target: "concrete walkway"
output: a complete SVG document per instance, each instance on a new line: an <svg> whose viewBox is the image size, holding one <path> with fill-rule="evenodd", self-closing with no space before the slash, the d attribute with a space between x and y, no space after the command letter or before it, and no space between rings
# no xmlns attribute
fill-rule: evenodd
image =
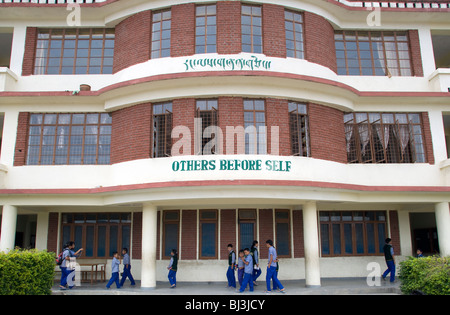
<svg viewBox="0 0 450 315"><path fill-rule="evenodd" d="M59 290L59 286L56 282L52 289L53 295L199 295L203 296L220 295L231 295L244 297L248 295L265 295L264 290L266 289L264 281L258 281L258 285L253 292L246 291L242 293L237 292L233 289L226 288L226 282L181 282L177 283L177 288L170 290L168 282L158 282L156 289L150 290L140 288L140 281L136 281L136 286L132 287L128 280L123 287L119 289L115 288L115 284L112 285L110 289L106 289L106 282L102 282L94 284L84 283L80 286L69 290ZM366 282L366 278L347 278L343 279L322 279L322 284L320 288L306 288L304 280L281 281L287 290L285 294L274 291L268 295L280 296L285 295L370 295L401 294L399 287L400 283L398 280L392 284L388 281L381 280L380 286L368 286Z"/></svg>

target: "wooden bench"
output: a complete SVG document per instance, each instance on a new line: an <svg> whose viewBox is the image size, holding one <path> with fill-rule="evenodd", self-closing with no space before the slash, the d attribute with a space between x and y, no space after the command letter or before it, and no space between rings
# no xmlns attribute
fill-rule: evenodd
<svg viewBox="0 0 450 315"><path fill-rule="evenodd" d="M92 284L98 281L106 282L106 266L107 262L106 259L79 259L75 261L79 265L81 277L81 282L89 282ZM59 279L61 277L60 273L61 271L59 266L55 266L55 279Z"/></svg>

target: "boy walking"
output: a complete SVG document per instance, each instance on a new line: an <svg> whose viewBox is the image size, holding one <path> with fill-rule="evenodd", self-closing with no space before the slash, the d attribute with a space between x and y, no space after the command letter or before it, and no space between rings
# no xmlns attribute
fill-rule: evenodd
<svg viewBox="0 0 450 315"><path fill-rule="evenodd" d="M250 287L249 291L252 292L254 291L253 278L253 258L251 254L250 256L250 250L247 248L244 249L245 258L243 261L245 265L244 270L244 277L242 285L239 290L241 293L246 289L247 285L247 283Z"/></svg>
<svg viewBox="0 0 450 315"><path fill-rule="evenodd" d="M383 248L385 259L388 269L384 272L382 276L383 280L385 280L385 279L390 272L390 281L392 284L395 280L395 266L394 251L391 242L391 238L386 238L384 247Z"/></svg>
<svg viewBox="0 0 450 315"><path fill-rule="evenodd" d="M277 287L281 293L285 293L285 289L278 279L276 274L277 260L277 253L274 247L273 246L273 241L271 240L267 240L266 245L269 250L268 257L268 264L266 278L266 283L267 289L264 293L270 293L271 291L270 283L271 279Z"/></svg>
<svg viewBox="0 0 450 315"><path fill-rule="evenodd" d="M109 289L111 285L115 282L118 289L120 288L119 277L119 270L120 260L118 252L113 252L113 258L114 256L112 263L112 274L110 279L107 285L106 286L107 289Z"/></svg>
<svg viewBox="0 0 450 315"><path fill-rule="evenodd" d="M134 279L131 273L131 268L130 259L127 248L123 248L122 250L123 260L123 264L124 266L123 271L122 278L120 282L120 287L122 287L127 277L130 279L132 287L133 285L134 287L135 283Z"/></svg>
<svg viewBox="0 0 450 315"><path fill-rule="evenodd" d="M236 288L236 283L234 271L235 270L236 258L235 252L233 250L233 246L232 244L228 244L227 248L229 252L228 259L228 265L227 274L226 272L228 283L228 287L231 287Z"/></svg>

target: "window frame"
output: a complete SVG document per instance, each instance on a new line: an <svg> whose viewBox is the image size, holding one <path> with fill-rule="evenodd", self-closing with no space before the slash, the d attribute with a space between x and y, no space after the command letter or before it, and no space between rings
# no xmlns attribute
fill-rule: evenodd
<svg viewBox="0 0 450 315"><path fill-rule="evenodd" d="M170 57L171 55L171 42L172 32L171 28L172 24L172 15L171 8L166 8L168 9L164 9L152 12L152 19L151 40L150 55L150 59L156 59ZM168 41L168 48L166 47L163 48L163 41ZM168 38L163 37L164 31L168 31ZM161 15L156 21L156 15ZM169 28L163 28L165 25L166 27L168 22Z"/></svg>
<svg viewBox="0 0 450 315"><path fill-rule="evenodd" d="M291 238L292 235L291 230L291 211L288 209L275 209L274 214L275 218L274 223L277 252L278 257L283 258L291 258L292 256L291 249L292 251ZM286 255L280 254L280 241L278 233L279 232L278 223L282 223L287 224L287 234L288 238L286 243L288 248L288 254ZM285 213L287 214L287 218L280 218L276 215L279 213Z"/></svg>
<svg viewBox="0 0 450 315"><path fill-rule="evenodd" d="M172 139L171 135L173 123L173 104L170 100L169 102L159 103L153 104L152 109L152 138L153 142L152 153L152 158L171 157ZM161 126L159 126L161 117L164 117L164 128ZM154 113L157 111L155 109L160 107L162 109L161 113ZM159 133L164 129L164 135L160 136L159 137ZM162 144L160 144L160 140L164 140ZM163 149L163 153L162 150L159 149Z"/></svg>
<svg viewBox="0 0 450 315"><path fill-rule="evenodd" d="M261 155L267 154L267 124L266 103L266 99L244 99L243 102L244 123L245 135L245 154L250 154ZM256 128L256 132L254 142L255 148L251 149L251 143L250 139L253 135L247 132L247 127L252 126ZM259 113L264 115L264 123L257 120L258 112ZM262 102L264 109L258 109L257 102ZM246 119L251 115L246 115L246 113L252 113L252 120ZM251 103L252 105L252 109L245 108ZM264 133L260 133L260 127L263 127ZM260 139L264 139L264 143L260 143Z"/></svg>
<svg viewBox="0 0 450 315"><path fill-rule="evenodd" d="M289 118L290 140L291 155L295 156L310 157L311 155L310 129L309 126L309 115L308 117L309 108L308 104L290 101L288 103Z"/></svg>
<svg viewBox="0 0 450 315"><path fill-rule="evenodd" d="M335 31L335 42L337 65L338 75L351 75L392 76L414 76L413 69L412 56L408 31L369 31L347 30ZM382 53L382 57L375 58L374 49L378 44L377 54ZM370 52L370 58L362 58L363 53ZM370 61L370 66L363 66L363 60ZM358 62L358 67L350 67L349 64ZM352 52L357 54L357 59L351 58ZM407 53L408 59L401 58L401 55ZM364 42L369 48L369 50L362 48ZM382 67L375 66L377 62L382 62ZM355 46L357 49L348 50L349 46ZM352 73L351 69L358 69L358 73ZM371 68L371 73L363 73ZM395 46L395 50L389 49L392 45ZM403 66L406 62L408 60L408 67ZM408 49L399 49L405 45ZM341 64L345 62L345 69ZM346 39L349 38L353 37L356 39ZM342 58L342 51L345 56ZM391 57L395 54L395 58ZM342 47L344 49L337 49Z"/></svg>
<svg viewBox="0 0 450 315"><path fill-rule="evenodd" d="M70 240L75 242L76 248L84 248L84 253L79 259L110 259L113 251L121 252L122 247L128 247L129 251L130 251L132 236L132 212L92 213L86 213L62 213L60 220L61 224L60 229L60 248L63 249L64 243ZM99 227L105 227L105 256L98 256L99 246ZM87 244L88 240L87 231L89 227L93 227L93 237L92 256L87 256L87 252L89 247ZM117 249L111 249L111 227L117 227ZM123 227L128 227L130 235L128 236L129 244L124 244ZM81 245L76 239L76 227L81 227L82 234ZM67 226L70 230L70 235L68 240L65 239L65 235L64 231ZM112 222L112 216L119 216L119 222ZM64 217L68 218L70 215L72 218L71 222L64 222ZM101 216L107 216L107 222L99 222L105 220L98 217ZM80 220L82 216L84 222L76 222L76 217ZM92 221L92 216L95 216L95 222ZM124 215L130 219L122 219Z"/></svg>
<svg viewBox="0 0 450 315"><path fill-rule="evenodd" d="M263 54L263 33L262 10L263 10L262 6L258 5L242 4L241 7L241 48L242 52L252 53L256 53ZM250 45L245 43L244 36L250 36L250 41L251 41ZM245 26L250 26L250 34L244 32ZM250 24L245 24L244 21L245 17L250 17ZM254 21L258 19L258 17L260 21L260 25L255 25ZM256 45L255 41L256 42L259 37L260 39L261 45ZM250 8L250 14L246 13L246 8ZM256 47L260 47L260 51L255 50ZM252 11L256 11L255 13Z"/></svg>
<svg viewBox="0 0 450 315"><path fill-rule="evenodd" d="M205 260L214 259L218 259L218 251L219 253L218 246L218 210L216 209L200 209L199 212L199 259ZM203 256L203 224L210 224L212 223L216 224L215 225L214 248L214 255L212 256ZM214 218L203 218L202 215L208 212L212 212L216 215L215 216Z"/></svg>
<svg viewBox="0 0 450 315"><path fill-rule="evenodd" d="M196 7L195 33L195 54L210 53L217 53L217 4L197 4ZM208 37L214 35L214 44L208 44ZM214 17L214 24L208 24L211 17ZM200 11L199 13L200 8L204 8L205 12L203 15ZM212 13L207 13L209 8L211 12L213 6L215 11ZM204 24L199 26L198 21L202 20ZM204 44L198 44L201 42L201 38L204 38ZM199 32L203 32L205 34L199 34ZM210 33L211 30L214 33Z"/></svg>
<svg viewBox="0 0 450 315"><path fill-rule="evenodd" d="M284 18L285 27L286 45L286 55L288 58L305 59L305 33L304 20L304 16L303 12L285 9ZM288 41L293 43L294 49L288 49ZM288 32L293 32L293 39L288 39ZM301 25L301 32L297 32L297 25ZM293 14L292 20L287 18L289 14ZM297 49L297 42L301 44L301 49ZM300 16L300 21L296 21L296 16ZM292 25L292 30L288 29L287 25ZM289 56L289 51L293 51L293 56Z"/></svg>
<svg viewBox="0 0 450 315"><path fill-rule="evenodd" d="M115 28L78 28L74 29L70 28L42 28L38 30L35 52L34 65L33 71L34 75L87 75L112 74L114 61L115 33ZM99 41L98 36L102 36L101 56L93 55L99 48L93 47L93 43ZM81 46L81 42L89 40L88 47ZM101 60L100 66L91 63L96 60ZM58 46L62 46L59 49L59 56L51 56L58 51ZM58 65L52 66L53 61L59 60ZM58 67L58 71L49 73L50 68L56 70ZM67 70L72 68L71 72L64 73L63 69ZM78 73L79 69L85 69L87 71ZM100 72L92 72L91 69L98 69ZM111 40L113 43L112 48L110 43L107 45ZM52 48L54 42L56 47ZM105 64L107 60L109 64ZM68 47L73 45L75 47Z"/></svg>
<svg viewBox="0 0 450 315"><path fill-rule="evenodd" d="M170 253L173 248L168 248L169 252L168 251L168 255L166 255L166 238L167 234L166 233L167 228L166 226L170 224L172 225L176 225L177 227L177 231L176 240L177 244L176 248L179 253L180 245L180 221L181 211L179 210L165 210L163 211L162 212L162 226L163 224L162 230L161 255L162 259L169 259L171 258ZM176 213L177 214L177 218L168 218L167 216L170 214L174 214Z"/></svg>
<svg viewBox="0 0 450 315"><path fill-rule="evenodd" d="M112 120L110 114L106 113L31 113L29 117L27 139L27 152L26 165L109 165L111 162ZM94 154L87 154L89 147L95 147L95 163L86 163L86 159ZM97 123L89 123L89 116L97 115ZM83 119L83 123L77 123L74 117L84 115ZM43 157L51 157L52 163L43 163ZM65 163L57 163L58 157L66 157ZM33 120L36 116L41 116L41 122L36 124ZM70 121L67 123L60 120L65 116L70 116ZM52 147L52 154L43 154L43 151ZM54 122L46 122L46 118L54 116ZM81 143L73 143L77 138L81 138ZM80 154L74 154L76 148L80 148ZM103 163L99 163L101 157L107 157ZM38 158L37 162L30 161L36 155ZM58 154L58 146L63 148L59 151L66 154ZM106 123L102 123L103 117L107 117ZM90 132L89 127L96 127L96 134L93 128ZM92 141L95 136L95 144L87 143ZM105 149L109 154L100 154L101 151L105 152ZM108 137L103 139L107 141L102 144L102 137ZM32 153L37 149L32 149L37 147L38 154ZM53 133L46 135L46 130L51 133L53 128ZM67 129L69 130L67 135L63 133ZM76 160L79 156L80 164ZM44 143L49 140L48 146ZM109 133L101 133L104 132L109 130ZM39 136L39 143L36 142ZM92 140L87 141L88 137Z"/></svg>
<svg viewBox="0 0 450 315"><path fill-rule="evenodd" d="M318 221L319 219L320 247L320 252L322 257L334 257L369 256L381 256L385 253L381 250L384 244L384 240L388 233L388 226L387 211L383 210L376 210L370 211L362 210L334 211L326 210L324 211L319 211ZM345 225L351 225L351 229L352 253L347 253L346 250ZM356 225L362 225L363 247L364 251L358 254L358 238ZM339 236L340 240L339 244L340 253L335 253L335 246L333 228L336 224L339 228ZM375 252L369 253L368 226L373 223L373 245ZM384 227L385 236L379 235L379 226L381 223ZM328 247L329 253L324 253L324 241L328 241ZM345 213L351 213L352 220L343 219ZM325 225L326 227L328 239L326 239L322 229ZM339 213L339 220L333 220L332 218L335 213ZM354 219L357 217L357 213L362 213L362 219L360 220ZM384 221L376 218L376 217L384 213ZM368 219L367 213L373 214L374 220ZM325 212L328 216L328 220L323 220Z"/></svg>
<svg viewBox="0 0 450 315"><path fill-rule="evenodd" d="M212 141L213 143L215 140L215 147L210 149L211 154L220 154L220 149L218 146L220 145L218 137L219 137L219 129L218 125L219 117L219 104L218 99L196 99L196 118L201 120L201 134L197 136L201 137L198 142L202 147L195 150L200 150L195 154L202 155L211 155L205 150L207 144ZM210 138L204 137L204 133L205 129L210 127L215 128L214 138Z"/></svg>

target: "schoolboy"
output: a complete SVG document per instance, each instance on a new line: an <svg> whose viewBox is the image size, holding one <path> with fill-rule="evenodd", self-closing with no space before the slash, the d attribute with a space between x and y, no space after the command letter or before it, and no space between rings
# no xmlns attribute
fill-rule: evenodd
<svg viewBox="0 0 450 315"><path fill-rule="evenodd" d="M122 250L123 260L123 266L124 264L122 278L120 282L120 286L122 287L127 277L130 279L132 287L133 285L134 287L135 283L134 279L131 273L131 268L130 259L127 248L123 248Z"/></svg>
<svg viewBox="0 0 450 315"><path fill-rule="evenodd" d="M119 271L120 259L119 255L117 251L115 251L114 253L113 251L112 270L112 274L110 279L107 285L106 286L107 289L109 289L111 285L115 282L118 290L120 288L119 277Z"/></svg>
<svg viewBox="0 0 450 315"><path fill-rule="evenodd" d="M242 285L240 288L239 292L241 292L242 293L246 288L248 284L249 286L249 291L252 292L254 291L253 276L253 258L251 254L250 256L250 251L247 247L244 250L245 257L244 262L245 265L244 270L244 277Z"/></svg>
<svg viewBox="0 0 450 315"><path fill-rule="evenodd" d="M242 282L244 277L244 268L245 266L244 261L245 257L244 250L241 249L239 252L238 263L238 277L239 285L242 286Z"/></svg>
<svg viewBox="0 0 450 315"><path fill-rule="evenodd" d="M236 288L235 274L234 273L236 260L236 256L234 251L233 250L233 245L228 243L227 248L229 253L228 258L228 267L226 275L227 275L228 284L228 288Z"/></svg>

